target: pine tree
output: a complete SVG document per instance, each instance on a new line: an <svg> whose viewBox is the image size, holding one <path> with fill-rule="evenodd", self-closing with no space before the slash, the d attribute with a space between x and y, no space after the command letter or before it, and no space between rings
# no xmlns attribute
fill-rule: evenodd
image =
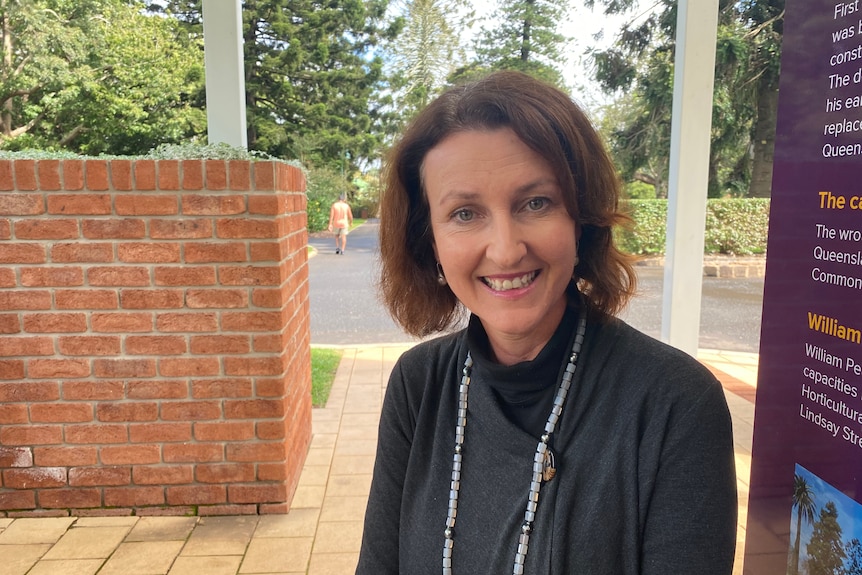
<svg viewBox="0 0 862 575"><path fill-rule="evenodd" d="M819 519L814 522L811 538L806 547L808 558L806 563L808 575L833 575L840 573L845 555L842 539L842 529L837 519L838 513L834 502L830 501L820 510Z"/></svg>

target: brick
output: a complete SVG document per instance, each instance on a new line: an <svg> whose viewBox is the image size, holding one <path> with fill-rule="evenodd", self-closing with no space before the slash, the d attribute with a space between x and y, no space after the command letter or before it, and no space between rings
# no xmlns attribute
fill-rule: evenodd
<svg viewBox="0 0 862 575"><path fill-rule="evenodd" d="M25 313L23 317L23 326L25 331L29 333L66 333L83 332L87 330L87 316L83 313ZM2 324L2 316L0 316L0 324Z"/></svg>
<svg viewBox="0 0 862 575"><path fill-rule="evenodd" d="M281 418L284 414L283 402L279 400L256 399L254 400L231 400L225 401L224 406L225 418L230 419L254 419Z"/></svg>
<svg viewBox="0 0 862 575"><path fill-rule="evenodd" d="M158 417L158 405L153 402L112 402L110 403L100 403L96 409L96 416L98 421L107 422L131 422L156 421Z"/></svg>
<svg viewBox="0 0 862 575"><path fill-rule="evenodd" d="M285 426L284 421L262 421L256 423L256 438L266 441L274 441L278 440L283 441L285 438Z"/></svg>
<svg viewBox="0 0 862 575"><path fill-rule="evenodd" d="M38 497L40 506L49 509L55 508L60 509L81 509L101 507L101 491L97 488L86 489L78 488L73 489L55 489L40 491Z"/></svg>
<svg viewBox="0 0 862 575"><path fill-rule="evenodd" d="M66 486L67 478L66 469L61 467L33 467L24 469L10 469L3 471L3 478L5 487L13 489L41 489L62 487Z"/></svg>
<svg viewBox="0 0 862 575"><path fill-rule="evenodd" d="M276 164L273 162L256 162L252 164L254 183L254 191L274 191L276 188Z"/></svg>
<svg viewBox="0 0 862 575"><path fill-rule="evenodd" d="M246 212L246 202L244 197L240 195L185 194L181 197L182 205L182 213L186 215L218 216L235 215ZM222 188L213 188L208 181L207 190L217 190Z"/></svg>
<svg viewBox="0 0 862 575"><path fill-rule="evenodd" d="M41 194L0 193L0 215L18 216L39 215L45 213L45 207L44 200Z"/></svg>
<svg viewBox="0 0 862 575"><path fill-rule="evenodd" d="M192 397L201 399L206 398L237 398L250 397L252 394L252 380L249 378L222 378L218 379L210 379L194 380L192 383Z"/></svg>
<svg viewBox="0 0 862 575"><path fill-rule="evenodd" d="M280 270L278 266L238 266L224 265L219 268L219 279L222 284L227 286L232 285L256 286L263 285L277 286L282 283Z"/></svg>
<svg viewBox="0 0 862 575"><path fill-rule="evenodd" d="M168 487L166 490L166 499L169 505L209 505L227 502L226 487L219 485L196 485L185 487Z"/></svg>
<svg viewBox="0 0 862 575"><path fill-rule="evenodd" d="M27 406L23 404L0 404L0 424L8 425L15 424L24 424L29 423L29 419Z"/></svg>
<svg viewBox="0 0 862 575"><path fill-rule="evenodd" d="M56 191L61 189L60 168L60 164L59 160L38 160L37 166L38 189L44 191Z"/></svg>
<svg viewBox="0 0 862 575"><path fill-rule="evenodd" d="M154 160L138 160L133 163L134 184L132 189L139 190L155 190L156 184L156 168Z"/></svg>
<svg viewBox="0 0 862 575"><path fill-rule="evenodd" d="M88 380L83 381L66 381L62 383L62 396L64 400L75 401L88 400L92 401L101 400L111 400L122 399L124 396L124 381L108 381L102 380L98 381Z"/></svg>
<svg viewBox="0 0 862 575"><path fill-rule="evenodd" d="M278 357L226 357L224 360L224 374L231 376L267 376L280 375L283 371L282 360Z"/></svg>
<svg viewBox="0 0 862 575"><path fill-rule="evenodd" d="M132 190L132 168L133 160L112 159L109 164L111 184L113 189L119 191L127 191Z"/></svg>
<svg viewBox="0 0 862 575"><path fill-rule="evenodd" d="M52 245L50 249L52 261L56 263L85 262L94 262L99 263L110 262L114 260L113 249L113 245L109 243L62 243Z"/></svg>
<svg viewBox="0 0 862 575"><path fill-rule="evenodd" d="M251 261L256 262L270 261L275 262L280 262L282 258L281 246L275 242L254 242L250 247Z"/></svg>
<svg viewBox="0 0 862 575"><path fill-rule="evenodd" d="M90 361L87 359L30 359L27 364L28 374L30 378L40 379L57 378L78 378L87 377L91 374Z"/></svg>
<svg viewBox="0 0 862 575"><path fill-rule="evenodd" d="M80 423L93 421L93 409L91 404L87 403L59 403L41 404L34 404L30 406L30 418L33 423Z"/></svg>
<svg viewBox="0 0 862 575"><path fill-rule="evenodd" d="M233 218L231 219L221 219L216 222L216 237L224 239L266 239L279 237L279 231L277 222L270 219L241 219Z"/></svg>
<svg viewBox="0 0 862 575"><path fill-rule="evenodd" d="M11 221L8 219L0 219L0 240L7 240L11 239Z"/></svg>
<svg viewBox="0 0 862 575"><path fill-rule="evenodd" d="M5 426L0 429L0 444L7 446L25 446L34 447L40 445L57 445L63 443L63 427L58 425L31 425L24 426Z"/></svg>
<svg viewBox="0 0 862 575"><path fill-rule="evenodd" d="M227 186L227 163L222 160L205 160L205 185L208 190L224 190Z"/></svg>
<svg viewBox="0 0 862 575"><path fill-rule="evenodd" d="M157 315L156 323L158 331L167 332L214 332L218 330L217 316L213 313L170 313L162 312Z"/></svg>
<svg viewBox="0 0 862 575"><path fill-rule="evenodd" d="M257 476L257 481L284 481L288 476L286 468L283 464L262 463L258 465Z"/></svg>
<svg viewBox="0 0 862 575"><path fill-rule="evenodd" d="M115 196L115 208L117 215L124 216L137 216L142 215L157 216L176 215L179 211L178 201L175 195L137 195L129 194Z"/></svg>
<svg viewBox="0 0 862 575"><path fill-rule="evenodd" d="M285 337L281 334L269 334L259 335L253 335L253 350L258 353L279 353L285 349L286 349Z"/></svg>
<svg viewBox="0 0 862 575"><path fill-rule="evenodd" d="M128 435L126 426L121 424L94 424L90 425L78 424L64 426L66 443L71 444L119 444L128 442Z"/></svg>
<svg viewBox="0 0 862 575"><path fill-rule="evenodd" d="M28 447L5 447L0 444L0 469L9 468L25 468L32 467L34 463L34 452Z"/></svg>
<svg viewBox="0 0 862 575"><path fill-rule="evenodd" d="M228 160L228 185L231 190L242 191L247 191L251 189L251 162L244 160Z"/></svg>
<svg viewBox="0 0 862 575"><path fill-rule="evenodd" d="M197 441L210 442L233 441L244 441L256 439L254 424L252 421L235 421L233 422L198 422L194 424L194 437Z"/></svg>
<svg viewBox="0 0 862 575"><path fill-rule="evenodd" d="M213 226L211 220L207 219L187 219L185 220L153 220L150 224L150 237L153 239L190 239L213 238Z"/></svg>
<svg viewBox="0 0 862 575"><path fill-rule="evenodd" d="M131 218L125 218L121 219L97 220L82 220L82 229L83 237L90 239L144 239L146 236L146 225L144 220Z"/></svg>
<svg viewBox="0 0 862 575"><path fill-rule="evenodd" d="M183 294L182 290L159 289L149 290L126 289L121 292L122 307L126 309L162 309L183 308Z"/></svg>
<svg viewBox="0 0 862 575"><path fill-rule="evenodd" d="M165 421L196 421L217 419L222 416L221 408L218 401L183 401L179 402L162 402L160 411L161 419Z"/></svg>
<svg viewBox="0 0 862 575"><path fill-rule="evenodd" d="M47 197L47 210L49 214L68 215L110 215L112 212L110 195L106 194L80 194L52 194Z"/></svg>
<svg viewBox="0 0 862 575"><path fill-rule="evenodd" d="M80 267L45 267L35 268L25 267L21 269L21 287L41 287L60 286L64 287L81 286L84 282L83 269Z"/></svg>
<svg viewBox="0 0 862 575"><path fill-rule="evenodd" d="M59 385L54 382L39 382L28 381L24 382L6 382L0 383L0 403L35 402L55 401L60 398Z"/></svg>
<svg viewBox="0 0 862 575"><path fill-rule="evenodd" d="M176 160L160 160L156 162L158 189L162 190L173 191L180 189L180 163Z"/></svg>
<svg viewBox="0 0 862 575"><path fill-rule="evenodd" d="M258 484L254 485L231 485L228 487L229 491L229 501L240 504L245 503L261 503L265 502L274 503L287 501L287 496L286 487L282 484L277 484L263 485Z"/></svg>
<svg viewBox="0 0 862 575"><path fill-rule="evenodd" d="M124 312L110 313L99 312L90 314L91 327L94 332L120 332L125 333L148 332L152 331L154 326L154 314L147 312Z"/></svg>
<svg viewBox="0 0 862 575"><path fill-rule="evenodd" d="M283 325L281 313L276 312L222 312L222 330L227 332L236 331L248 332L271 331L281 331Z"/></svg>
<svg viewBox="0 0 862 575"><path fill-rule="evenodd" d="M55 300L56 308L60 310L67 309L116 309L118 306L118 296L116 292L111 290L83 289L79 290L55 290Z"/></svg>
<svg viewBox="0 0 862 575"><path fill-rule="evenodd" d="M235 262L245 262L249 260L248 253L248 249L244 243L240 242L222 242L218 243L188 243L184 244L185 263L212 263Z"/></svg>
<svg viewBox="0 0 862 575"><path fill-rule="evenodd" d="M231 443L226 445L226 457L228 461L246 461L253 462L276 461L285 461L285 447L283 443L277 442L271 443Z"/></svg>
<svg viewBox="0 0 862 575"><path fill-rule="evenodd" d="M130 399L185 399L189 397L189 386L186 380L141 380L139 381L130 381L128 384L127 397Z"/></svg>
<svg viewBox="0 0 862 575"><path fill-rule="evenodd" d="M153 423L131 424L129 426L130 440L134 443L155 443L159 444L175 442L189 442L192 438L192 424L188 422L173 422L171 423Z"/></svg>
<svg viewBox="0 0 862 575"><path fill-rule="evenodd" d="M249 301L247 289L195 289L193 288L186 291L186 303L188 307L193 309L208 308L247 308Z"/></svg>
<svg viewBox="0 0 862 575"><path fill-rule="evenodd" d="M260 397L283 397L288 394L286 387L286 383L284 378L257 378L255 387L256 395Z"/></svg>
<svg viewBox="0 0 862 575"><path fill-rule="evenodd" d="M202 160L183 160L181 164L182 174L182 190L200 190L204 189L204 165Z"/></svg>
<svg viewBox="0 0 862 575"><path fill-rule="evenodd" d="M107 160L87 159L84 163L85 171L85 178L86 188L93 191L101 191L110 189L108 162Z"/></svg>
<svg viewBox="0 0 862 575"><path fill-rule="evenodd" d="M148 286L151 284L150 275L150 271L145 267L121 266L107 266L103 267L92 267L87 270L87 278L90 285L95 286L140 287Z"/></svg>
<svg viewBox="0 0 862 575"><path fill-rule="evenodd" d="M119 486L131 484L131 469L126 466L119 466L103 465L98 467L78 467L69 469L68 476L68 481L70 486Z"/></svg>
<svg viewBox="0 0 862 575"><path fill-rule="evenodd" d="M122 445L104 446L98 449L100 459L103 464L110 465L138 465L155 464L161 461L160 446L153 444L151 445Z"/></svg>
<svg viewBox="0 0 862 575"><path fill-rule="evenodd" d="M9 313L0 313L0 334L13 334L21 332L21 323L17 314ZM25 317L25 327L26 325L26 316Z"/></svg>
<svg viewBox="0 0 862 575"><path fill-rule="evenodd" d="M185 266L179 267L157 266L154 271L155 275L155 285L164 286L189 286L212 285L216 284L216 271L214 267L208 266Z"/></svg>
<svg viewBox="0 0 862 575"><path fill-rule="evenodd" d="M161 465L159 466L137 466L133 468L132 473L133 483L140 485L161 485L186 484L193 481L193 467L189 465Z"/></svg>
<svg viewBox="0 0 862 575"><path fill-rule="evenodd" d="M45 356L54 354L53 340L49 337L30 337L26 336L18 337L10 337L0 338L0 356Z"/></svg>
<svg viewBox="0 0 862 575"><path fill-rule="evenodd" d="M53 218L49 220L23 220L14 223L14 233L18 239L52 240L73 239L79 236L77 221L73 220Z"/></svg>
<svg viewBox="0 0 862 575"><path fill-rule="evenodd" d="M125 340L125 349L127 354L132 355L177 355L186 353L187 349L186 339L181 336L127 336Z"/></svg>
<svg viewBox="0 0 862 575"><path fill-rule="evenodd" d="M220 370L219 362L217 358L164 358L159 361L159 369L160 375L167 377L183 377L187 376L192 377L213 376L219 374Z"/></svg>
<svg viewBox="0 0 862 575"><path fill-rule="evenodd" d="M93 361L94 376L98 377L111 378L135 378L152 377L156 375L156 363L154 359L97 359Z"/></svg>
<svg viewBox="0 0 862 575"><path fill-rule="evenodd" d="M163 457L165 462L172 463L188 463L219 462L223 462L223 446L219 443L183 443L181 444L168 444L163 446Z"/></svg>
<svg viewBox="0 0 862 575"><path fill-rule="evenodd" d="M198 355L215 354L244 354L250 351L249 337L243 336L211 335L213 336L191 336L190 341L190 347L191 353Z"/></svg>
<svg viewBox="0 0 862 575"><path fill-rule="evenodd" d="M35 495L35 491L18 491L6 492L4 491L0 493L0 510L6 511L32 509L36 508Z"/></svg>
<svg viewBox="0 0 862 575"><path fill-rule="evenodd" d="M0 191L11 191L15 189L13 170L13 160L0 160Z"/></svg>
<svg viewBox="0 0 862 575"><path fill-rule="evenodd" d="M165 504L164 489L160 487L106 487L104 490L104 498L106 507L129 507L157 506Z"/></svg>
<svg viewBox="0 0 862 575"><path fill-rule="evenodd" d="M33 460L35 464L41 467L65 467L95 465L98 463L98 450L94 447L70 447L61 446L57 447L38 447L33 449Z"/></svg>
<svg viewBox="0 0 862 575"><path fill-rule="evenodd" d="M264 195L253 195L248 198L248 213L251 215L276 216L282 214L286 209L284 199L281 195L268 194Z"/></svg>
<svg viewBox="0 0 862 575"><path fill-rule="evenodd" d="M14 161L13 168L15 179L17 189L27 191L39 189L36 177L35 160L25 159L18 159Z"/></svg>
<svg viewBox="0 0 862 575"><path fill-rule="evenodd" d="M0 360L0 380L8 380L23 379L25 374L24 364L23 360ZM0 384L0 390L2 390L2 384ZM0 391L0 396L2 396L2 391Z"/></svg>
<svg viewBox="0 0 862 575"><path fill-rule="evenodd" d="M63 185L63 189L71 191L83 190L85 182L84 163L80 160L75 159L73 160L62 160Z"/></svg>
<svg viewBox="0 0 862 575"><path fill-rule="evenodd" d="M255 480L255 472L254 465L250 463L221 463L217 464L202 464L195 467L195 479L202 483L213 483L218 484L252 482Z"/></svg>
<svg viewBox="0 0 862 575"><path fill-rule="evenodd" d="M118 259L123 262L132 263L154 263L177 262L181 262L181 252L179 244L152 242L142 242L138 243L122 243L117 246Z"/></svg>
<svg viewBox="0 0 862 575"><path fill-rule="evenodd" d="M7 264L16 264L18 263L29 264L46 263L46 249L43 245L23 243L15 243L10 245L4 245L2 250L0 250L0 263Z"/></svg>
<svg viewBox="0 0 862 575"><path fill-rule="evenodd" d="M113 356L121 354L120 336L97 336L85 335L83 336L64 336L57 338L58 348L61 354L71 356Z"/></svg>

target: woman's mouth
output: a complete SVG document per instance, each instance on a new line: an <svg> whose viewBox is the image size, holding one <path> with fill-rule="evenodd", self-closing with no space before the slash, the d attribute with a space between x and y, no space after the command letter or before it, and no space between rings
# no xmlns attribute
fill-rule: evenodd
<svg viewBox="0 0 862 575"><path fill-rule="evenodd" d="M531 284L537 276L537 272L533 271L517 277L504 279L497 279L483 276L482 281L494 291L508 291L514 289L519 289L524 288Z"/></svg>

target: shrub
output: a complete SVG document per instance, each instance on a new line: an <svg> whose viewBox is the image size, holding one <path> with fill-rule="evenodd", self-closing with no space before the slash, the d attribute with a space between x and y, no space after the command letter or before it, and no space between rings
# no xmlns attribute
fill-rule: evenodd
<svg viewBox="0 0 862 575"><path fill-rule="evenodd" d="M331 204L336 201L341 193L345 191L347 185L344 179L337 172L324 168L313 168L308 171L307 178L307 215L308 221L307 226L309 232L317 232L327 229Z"/></svg>

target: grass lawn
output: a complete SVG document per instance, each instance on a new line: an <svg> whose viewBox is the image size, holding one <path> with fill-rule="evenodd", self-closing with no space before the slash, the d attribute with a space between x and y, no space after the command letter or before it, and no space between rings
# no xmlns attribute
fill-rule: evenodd
<svg viewBox="0 0 862 575"><path fill-rule="evenodd" d="M312 403L313 407L324 407L327 401L342 354L341 350L311 348L311 355L312 381Z"/></svg>

